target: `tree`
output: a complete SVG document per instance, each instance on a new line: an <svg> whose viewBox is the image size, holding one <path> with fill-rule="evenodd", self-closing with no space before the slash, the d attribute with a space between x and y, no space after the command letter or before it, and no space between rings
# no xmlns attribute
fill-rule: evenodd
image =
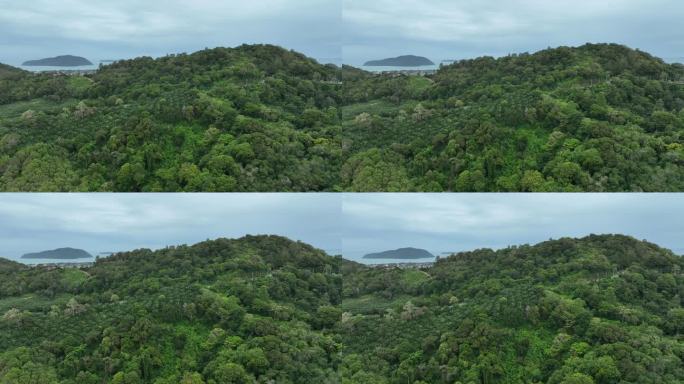
<svg viewBox="0 0 684 384"><path fill-rule="evenodd" d="M581 373L574 373L567 376L563 380L560 384L594 384L594 380L591 377Z"/></svg>
<svg viewBox="0 0 684 384"><path fill-rule="evenodd" d="M16 308L11 308L3 315L2 320L8 323L20 326L24 325L26 321L30 315L30 313L26 311L22 311Z"/></svg>
<svg viewBox="0 0 684 384"><path fill-rule="evenodd" d="M180 384L205 384L205 382L200 374L195 372L185 372L180 382Z"/></svg>
<svg viewBox="0 0 684 384"><path fill-rule="evenodd" d="M241 365L229 362L212 369L210 372L204 374L210 378L209 384L215 383L228 384L249 384L253 383L254 379L250 377Z"/></svg>
<svg viewBox="0 0 684 384"><path fill-rule="evenodd" d="M343 311L337 307L331 306L322 306L317 309L316 316L316 321L319 328L332 328L335 324L341 320Z"/></svg>
<svg viewBox="0 0 684 384"><path fill-rule="evenodd" d="M679 335L684 332L684 308L673 308L668 311L666 319L667 326L667 330L672 334Z"/></svg>
<svg viewBox="0 0 684 384"><path fill-rule="evenodd" d="M86 306L79 303L78 302L73 296L68 302L64 311L65 315L70 316L74 316L78 315L82 313L86 310Z"/></svg>

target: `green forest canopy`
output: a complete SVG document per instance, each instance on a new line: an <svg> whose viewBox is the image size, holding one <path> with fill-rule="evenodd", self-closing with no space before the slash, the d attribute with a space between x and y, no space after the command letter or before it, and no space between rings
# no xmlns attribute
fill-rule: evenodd
<svg viewBox="0 0 684 384"><path fill-rule="evenodd" d="M301 54L270 45L245 45L235 48L218 48L154 59L145 57L117 62L87 76L30 73L0 66L0 190L10 191L684 191L684 65L667 63L646 53L615 44L590 44L576 48L564 47L498 58L485 57L456 62L429 76L379 75L346 66L322 65Z"/></svg>
<svg viewBox="0 0 684 384"><path fill-rule="evenodd" d="M88 76L70 76L47 73L37 74L22 72L0 77L0 189L10 191L310 191L331 190L339 174L341 150L339 127L339 71L336 67L321 65L303 55L268 45L246 45L231 49L221 48L154 59L145 57L113 63Z"/></svg>
<svg viewBox="0 0 684 384"><path fill-rule="evenodd" d="M346 150L341 182L342 188L352 191L678 191L684 190L684 150L682 139L684 128L684 65L668 64L645 53L616 45L591 44L576 48L564 47L496 59L489 57L461 61L441 68L434 76L378 76L348 67L344 68L343 146Z"/></svg>
<svg viewBox="0 0 684 384"><path fill-rule="evenodd" d="M684 378L684 285L683 258L650 243L619 235L593 235L579 239L567 238L497 250L484 249L452 255L425 269L389 269L371 268L328 255L305 244L274 236L249 236L235 240L223 239L153 251L142 249L98 260L93 267L84 269L4 268L0 260L0 383L24 384L175 383L431 383L681 383Z"/></svg>

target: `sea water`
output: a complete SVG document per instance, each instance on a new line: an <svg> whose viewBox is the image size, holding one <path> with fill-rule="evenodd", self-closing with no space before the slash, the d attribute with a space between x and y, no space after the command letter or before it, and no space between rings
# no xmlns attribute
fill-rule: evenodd
<svg viewBox="0 0 684 384"><path fill-rule="evenodd" d="M8 64L26 71L33 72L63 71L92 71L96 70L100 68L100 66L105 66L113 63L109 61L102 62L99 60L95 61L91 61L94 63L91 65L77 66L69 66L65 67L61 66L25 66L20 63Z"/></svg>
<svg viewBox="0 0 684 384"><path fill-rule="evenodd" d="M415 264L432 263L436 261L436 258L407 259L366 259L362 258L355 261L361 264L370 265L398 264Z"/></svg>
<svg viewBox="0 0 684 384"><path fill-rule="evenodd" d="M99 69L99 64L93 64L95 65L79 66L60 67L54 66L18 66L18 68L28 71L33 72L63 71L75 70L84 71L93 71Z"/></svg>
<svg viewBox="0 0 684 384"><path fill-rule="evenodd" d="M399 67L395 66L360 66L359 68L369 72L376 72L399 71L412 71L423 70L421 71L430 70L438 70L440 65L427 65L425 66L412 67L408 66L408 67L403 66Z"/></svg>
<svg viewBox="0 0 684 384"><path fill-rule="evenodd" d="M437 257L422 258L416 259L378 259L362 258L365 254L370 253L366 250L357 250L345 249L340 252L345 259L359 263L368 265L385 264L391 264L404 263L408 264L417 263L430 263L436 261ZM440 254L427 250L434 255Z"/></svg>
<svg viewBox="0 0 684 384"><path fill-rule="evenodd" d="M24 259L20 257L3 257L12 261L27 265L50 264L78 263L92 263L96 261L95 257L84 258L74 259Z"/></svg>

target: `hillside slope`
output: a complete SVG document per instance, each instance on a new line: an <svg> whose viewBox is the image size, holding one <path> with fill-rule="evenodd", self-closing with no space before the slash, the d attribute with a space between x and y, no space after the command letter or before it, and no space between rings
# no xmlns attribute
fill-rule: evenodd
<svg viewBox="0 0 684 384"><path fill-rule="evenodd" d="M494 59L489 57L461 61L441 68L435 75L427 77L365 74L345 68L343 139L347 160L343 167L342 187L352 191L684 191L684 65L666 63L643 52L612 44L589 44L578 48L564 47Z"/></svg>
<svg viewBox="0 0 684 384"><path fill-rule="evenodd" d="M9 76L25 73L26 72L22 70L5 64L0 63L0 79L5 78Z"/></svg>
<svg viewBox="0 0 684 384"><path fill-rule="evenodd" d="M341 157L338 108L339 75L337 67L321 65L303 55L270 45L246 45L235 48L219 48L155 59L147 58L118 61L86 77L27 73L11 80L0 79L0 190L11 191L309 191L332 190L338 181Z"/></svg>
<svg viewBox="0 0 684 384"><path fill-rule="evenodd" d="M395 383L629 383L678 383L684 380L684 310L681 305L684 294L684 260L670 251L626 236L592 236L581 239L563 239L493 251L487 249L457 254L437 262L434 267L421 270L396 270L372 269L345 276L343 308L346 312L338 328L345 346L341 373L352 382Z"/></svg>
<svg viewBox="0 0 684 384"><path fill-rule="evenodd" d="M0 273L7 273L16 272L22 270L26 268L24 265L7 259L1 258L0 259Z"/></svg>
<svg viewBox="0 0 684 384"><path fill-rule="evenodd" d="M340 261L304 244L273 236L258 236L239 239L210 241L191 246L172 247L158 251L142 250L119 254L98 261L95 266L85 271L32 269L23 275L3 276L1 280L8 287L0 295L0 382L53 384L58 383L244 383L265 382L292 383L333 382L339 346L327 329L334 323L341 313L332 306L340 303L341 281L338 271ZM65 273L79 273L84 277L78 284L68 287L59 284ZM12 278L16 286L7 283Z"/></svg>
<svg viewBox="0 0 684 384"><path fill-rule="evenodd" d="M53 384L144 383L207 383L459 383L680 383L684 378L684 286L684 259L656 245L619 235L590 236L582 239L563 239L493 251L485 249L453 255L426 269L375 269L329 256L307 245L275 236L250 236L235 240L223 239L156 251L142 250L117 254L83 270L33 268L0 272L0 382Z"/></svg>

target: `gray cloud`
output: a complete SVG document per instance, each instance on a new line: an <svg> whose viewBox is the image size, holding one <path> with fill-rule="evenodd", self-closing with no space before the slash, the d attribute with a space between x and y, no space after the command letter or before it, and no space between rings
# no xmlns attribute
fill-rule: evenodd
<svg viewBox="0 0 684 384"><path fill-rule="evenodd" d="M578 45L588 42L613 42L625 44L666 57L684 56L684 32L678 27L684 16L684 4L675 0L606 0L602 1L584 0L545 1L541 0L378 0L374 1L356 0L344 0L343 10L344 36L344 61L353 64L359 64L370 58L411 53L429 56L434 60L466 58L483 55L499 55L543 49L549 46Z"/></svg>
<svg viewBox="0 0 684 384"><path fill-rule="evenodd" d="M68 53L86 55L94 60L126 58L142 55L157 56L217 46L232 46L244 43L273 43L296 49L317 58L334 58L340 56L341 20L341 0L264 0L249 2L234 0L217 1L213 0L151 0L147 1L119 0L113 2L102 0L67 0L61 1L35 0L28 2L0 0L0 60L14 64L36 57Z"/></svg>

